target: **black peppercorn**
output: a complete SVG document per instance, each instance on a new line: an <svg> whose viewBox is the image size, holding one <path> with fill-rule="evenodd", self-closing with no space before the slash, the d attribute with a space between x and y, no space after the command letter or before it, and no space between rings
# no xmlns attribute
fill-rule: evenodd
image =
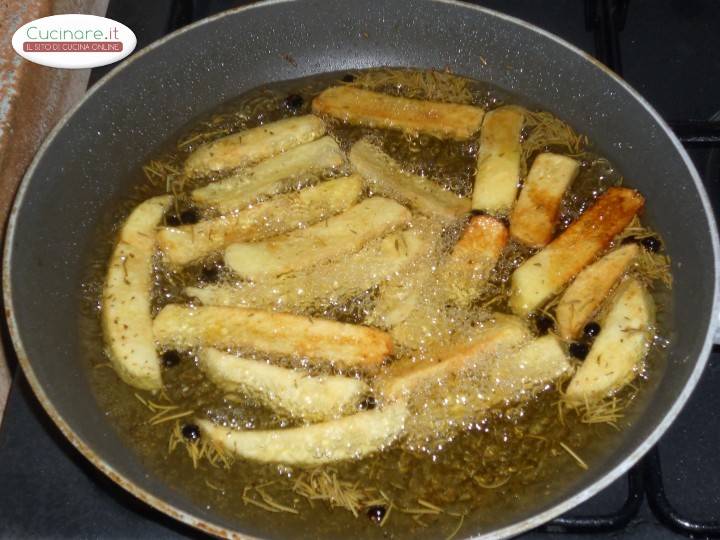
<svg viewBox="0 0 720 540"><path fill-rule="evenodd" d="M200 280L205 283L213 283L217 281L219 277L219 270L217 266L214 265L210 266L203 266L200 272Z"/></svg>
<svg viewBox="0 0 720 540"><path fill-rule="evenodd" d="M291 94L286 97L283 103L285 108L291 111L297 111L302 107L304 103L304 99L300 95L296 94Z"/></svg>
<svg viewBox="0 0 720 540"><path fill-rule="evenodd" d="M584 328L583 332L585 337L590 338L594 338L599 334L601 329L600 325L596 322L589 322Z"/></svg>
<svg viewBox="0 0 720 540"><path fill-rule="evenodd" d="M572 356L582 360L586 358L589 352L589 347L586 343L574 342L569 345L569 351Z"/></svg>
<svg viewBox="0 0 720 540"><path fill-rule="evenodd" d="M181 225L181 219L176 214L172 213L173 214L166 214L165 219L165 221L166 225L175 227Z"/></svg>
<svg viewBox="0 0 720 540"><path fill-rule="evenodd" d="M199 214L195 208L189 208L182 211L180 215L180 221L184 224L196 224L199 220Z"/></svg>
<svg viewBox="0 0 720 540"><path fill-rule="evenodd" d="M385 506L379 505L374 505L369 507L367 511L367 515L373 522L377 523L381 523L386 514L386 510Z"/></svg>
<svg viewBox="0 0 720 540"><path fill-rule="evenodd" d="M536 327L540 335L548 334L547 333L554 328L554 322L552 318L548 316L540 314L536 316L535 321Z"/></svg>
<svg viewBox="0 0 720 540"><path fill-rule="evenodd" d="M198 426L194 424L185 424L182 428L181 432L182 432L183 437L191 441L197 441L200 437L200 431Z"/></svg>
<svg viewBox="0 0 720 540"><path fill-rule="evenodd" d="M661 247L661 241L655 237L651 236L643 239L641 241L642 246L647 250L653 253L655 253L659 251Z"/></svg>
<svg viewBox="0 0 720 540"><path fill-rule="evenodd" d="M173 367L179 364L181 360L181 356L177 351L173 350L167 350L162 355L162 363L164 367L168 368Z"/></svg>
<svg viewBox="0 0 720 540"><path fill-rule="evenodd" d="M377 404L377 403L376 399L372 396L367 396L360 404L360 409L363 410L371 410L376 408Z"/></svg>
<svg viewBox="0 0 720 540"><path fill-rule="evenodd" d="M350 83L354 81L355 80L355 76L353 74L349 74L349 73L342 77L342 81L348 83Z"/></svg>

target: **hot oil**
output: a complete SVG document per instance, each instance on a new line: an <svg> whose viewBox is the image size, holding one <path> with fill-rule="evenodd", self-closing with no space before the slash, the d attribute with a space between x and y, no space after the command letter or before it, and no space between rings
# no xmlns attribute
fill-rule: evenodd
<svg viewBox="0 0 720 540"><path fill-rule="evenodd" d="M662 361L660 349L651 353L646 374L599 413L588 415L559 407L560 392L553 384L519 402L496 408L428 439L415 439L359 461L339 463L314 469L203 458L194 461L180 430L193 416L205 416L239 429L283 428L297 425L297 421L274 412L244 396L223 392L210 383L198 368L195 350L168 357L163 373L164 393L155 395L135 391L118 379L103 353L98 300L113 235L122 216L144 198L168 191L176 195L176 204L166 217L169 225L215 215L192 208L186 193L208 180L187 180L180 171L187 155L205 141L291 115L308 113L311 98L329 85L343 83L344 74L331 74L257 89L231 101L191 125L150 159L135 193L113 211L92 258L86 290L88 308L81 321L91 377L100 404L127 443L160 478L233 524L249 524L259 534L282 537L433 538L507 524L539 503L560 498L580 478L584 467L592 467L620 445L623 427L642 411L645 396ZM355 323L371 320L379 292L377 287L351 293L326 301L305 301L314 286L327 291L327 281L355 282L359 269L348 264L290 277L282 295L237 279L224 267L218 254L176 272L156 259L153 310L156 314L165 304L194 302L182 291L188 285L230 283L247 292L247 304ZM479 329L495 311L507 312L508 277L533 252L511 241L490 277L488 286L470 308L449 307L436 292L442 284L430 282L421 295L422 317L432 322L430 332L411 329L417 340L436 345L398 352L398 362L425 361L442 348ZM334 124L329 129L345 151L363 136L371 139L412 172L431 177L458 194L470 195L477 145L473 142L449 142L427 137ZM477 104L487 108L509 103L533 106L492 87L436 73L379 70L354 74L377 90L404 96ZM576 155L582 162L581 173L563 202L561 228L577 217L600 192L622 179L609 163L583 146L581 150L560 145L549 136L544 149ZM440 265L460 233L465 221L444 225L416 218L412 226L439 240L403 271L410 276ZM284 365L306 365L294 358L273 358L243 350L247 356ZM367 511L383 514L382 525L367 517ZM656 285L657 300L663 303L666 290Z"/></svg>

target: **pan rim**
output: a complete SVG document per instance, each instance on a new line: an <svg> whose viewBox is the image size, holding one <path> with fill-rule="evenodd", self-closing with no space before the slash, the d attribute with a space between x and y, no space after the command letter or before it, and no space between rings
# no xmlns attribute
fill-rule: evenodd
<svg viewBox="0 0 720 540"><path fill-rule="evenodd" d="M13 286L11 278L13 246L18 214L37 166L65 124L95 92L104 86L132 63L179 36L220 19L250 10L279 4L300 2L304 0L265 0L257 3L225 11L184 27L150 44L115 67L92 87L58 122L40 146L20 183L9 215L3 252L3 295L6 308L5 314L12 342L22 369L43 408L70 443L99 470L128 492L163 513L183 523L219 537L246 539L258 538L212 523L165 502L134 482L125 478L74 433L72 428L51 403L35 373L25 350L16 319L12 296ZM536 527L566 512L602 490L633 466L660 438L681 411L695 387L706 364L720 316L720 295L718 289L718 275L720 271L720 243L715 219L706 190L695 167L683 146L666 123L657 112L634 88L612 71L582 50L561 38L524 20L482 7L468 4L455 0L412 0L419 2L445 4L455 8L473 10L517 25L554 42L590 62L619 85L644 108L671 141L689 172L702 204L708 222L713 254L715 281L711 317L707 324L705 340L691 373L673 404L647 437L619 463L585 488L568 496L551 507L523 520L487 533L476 534L470 538L478 540L485 538L503 538L520 534Z"/></svg>

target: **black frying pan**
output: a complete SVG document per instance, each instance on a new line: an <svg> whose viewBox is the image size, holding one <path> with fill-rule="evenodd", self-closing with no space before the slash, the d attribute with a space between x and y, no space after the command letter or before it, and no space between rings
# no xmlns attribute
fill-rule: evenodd
<svg viewBox="0 0 720 540"><path fill-rule="evenodd" d="M487 81L537 102L585 133L647 199L646 220L661 233L673 262L672 336L667 361L640 417L624 432L622 443L608 454L605 460L545 499L528 506L513 522L498 522L494 528L475 532L511 535L530 529L580 503L618 477L655 443L681 409L702 371L717 320L718 236L705 191L686 153L654 110L634 90L581 51L543 31L503 15L451 1L431 0L301 0L265 2L223 14L179 31L138 53L97 84L47 139L23 181L10 218L3 272L7 318L20 362L41 403L72 443L101 470L141 499L180 520L220 535L262 535L261 524L232 522L195 503L147 473L137 457L125 448L93 398L85 372L81 369L77 322L83 266L104 207L130 191L129 179L150 150L193 117L250 88L266 83L323 72L380 66L451 68L456 73ZM282 58L288 52L295 60L296 66Z"/></svg>

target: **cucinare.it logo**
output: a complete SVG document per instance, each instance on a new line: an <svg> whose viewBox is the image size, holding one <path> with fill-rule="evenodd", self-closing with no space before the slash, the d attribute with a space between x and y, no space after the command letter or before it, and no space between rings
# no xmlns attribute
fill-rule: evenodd
<svg viewBox="0 0 720 540"><path fill-rule="evenodd" d="M67 14L46 17L29 22L18 29L13 35L12 46L19 55L32 62L51 67L74 69L96 67L119 61L129 55L136 47L136 37L128 27L111 19L97 16L80 14Z"/></svg>

